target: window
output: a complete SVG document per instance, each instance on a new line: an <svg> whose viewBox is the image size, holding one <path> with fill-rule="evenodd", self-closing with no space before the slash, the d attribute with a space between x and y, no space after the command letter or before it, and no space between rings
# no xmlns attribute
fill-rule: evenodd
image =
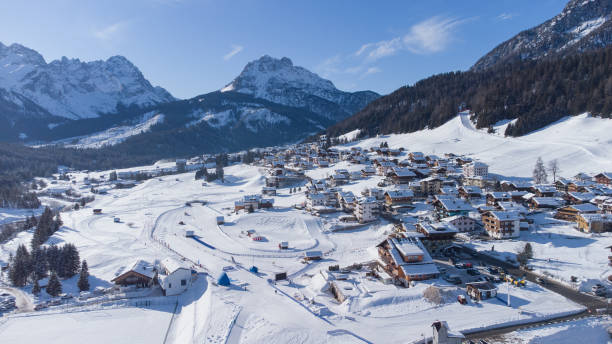
<svg viewBox="0 0 612 344"><path fill-rule="evenodd" d="M168 288L172 288L172 284L170 282L168 285Z"/></svg>
<svg viewBox="0 0 612 344"><path fill-rule="evenodd" d="M185 286L186 285L186 281L187 280L183 279L181 281L181 286Z"/></svg>

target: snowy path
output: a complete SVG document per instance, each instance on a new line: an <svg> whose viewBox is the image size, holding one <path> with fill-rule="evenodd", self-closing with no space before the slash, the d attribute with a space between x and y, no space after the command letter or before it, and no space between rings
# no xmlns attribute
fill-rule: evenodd
<svg viewBox="0 0 612 344"><path fill-rule="evenodd" d="M32 300L30 296L26 293L20 289L16 288L8 287L0 287L0 292L5 292L10 294L15 297L15 304L19 312L30 312L34 310L34 305Z"/></svg>

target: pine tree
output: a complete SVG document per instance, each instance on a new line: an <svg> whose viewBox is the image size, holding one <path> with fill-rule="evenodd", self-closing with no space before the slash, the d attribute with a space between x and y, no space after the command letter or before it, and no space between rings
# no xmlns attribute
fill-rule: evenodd
<svg viewBox="0 0 612 344"><path fill-rule="evenodd" d="M41 290L38 280L35 280L34 283L32 290L32 294L37 295L39 294Z"/></svg>
<svg viewBox="0 0 612 344"><path fill-rule="evenodd" d="M79 279L77 283L77 285L80 291L86 291L90 289L89 278L88 266L86 260L83 260L80 272Z"/></svg>
<svg viewBox="0 0 612 344"><path fill-rule="evenodd" d="M46 253L44 249L38 247L32 250L32 254L33 268L32 275L34 280L36 281L43 278L47 277L48 266L47 262Z"/></svg>
<svg viewBox="0 0 612 344"><path fill-rule="evenodd" d="M534 183L538 184L542 184L547 183L547 176L543 161L541 157L538 157L536 164L533 171L533 175Z"/></svg>
<svg viewBox="0 0 612 344"><path fill-rule="evenodd" d="M12 284L17 287L22 287L26 285L29 276L32 270L31 258L29 253L26 247L22 243L18 248L15 255L10 264L9 274L9 278Z"/></svg>
<svg viewBox="0 0 612 344"><path fill-rule="evenodd" d="M53 273L50 278L47 285L46 290L47 293L52 296L55 297L62 293L62 287L61 282L60 282L56 273Z"/></svg>
<svg viewBox="0 0 612 344"><path fill-rule="evenodd" d="M533 257L533 249L531 244L530 243L526 243L523 251L525 255L528 259L532 259Z"/></svg>

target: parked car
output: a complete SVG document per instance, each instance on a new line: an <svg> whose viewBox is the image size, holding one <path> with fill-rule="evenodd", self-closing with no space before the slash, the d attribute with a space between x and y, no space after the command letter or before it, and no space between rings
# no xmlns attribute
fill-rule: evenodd
<svg viewBox="0 0 612 344"><path fill-rule="evenodd" d="M466 271L469 275L474 276L480 275L480 272L476 269L472 268L468 268Z"/></svg>
<svg viewBox="0 0 612 344"><path fill-rule="evenodd" d="M499 272L497 268L495 267L490 266L486 268L487 272L491 273L489 274L493 274L495 275L499 274Z"/></svg>
<svg viewBox="0 0 612 344"><path fill-rule="evenodd" d="M461 278L457 275L450 275L445 277L444 276L444 280L452 284L453 284L457 285L462 283Z"/></svg>
<svg viewBox="0 0 612 344"><path fill-rule="evenodd" d="M543 285L546 285L547 283L547 282L544 278L540 277L536 277L536 283Z"/></svg>

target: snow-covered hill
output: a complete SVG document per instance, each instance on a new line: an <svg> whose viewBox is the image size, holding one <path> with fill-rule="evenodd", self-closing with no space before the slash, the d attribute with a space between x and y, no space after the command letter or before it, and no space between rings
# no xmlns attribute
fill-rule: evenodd
<svg viewBox="0 0 612 344"><path fill-rule="evenodd" d="M603 47L612 43L612 0L571 0L560 14L536 27L524 31L498 46L478 61L471 69L482 70L504 63L528 59L537 59L548 56L569 54L570 53L587 51Z"/></svg>
<svg viewBox="0 0 612 344"><path fill-rule="evenodd" d="M31 104L36 105L38 115L46 114L71 119L96 117L103 113L111 113L116 112L118 104L144 106L148 106L175 100L167 91L160 87L153 87L144 77L137 67L123 56L114 56L104 61L83 62L77 59L64 58L47 63L38 52L18 44L7 46L0 43L0 106L7 107L11 105L18 109ZM31 111L23 111L23 115L29 115Z"/></svg>
<svg viewBox="0 0 612 344"><path fill-rule="evenodd" d="M305 107L312 111L330 119L339 120L349 116L358 111L373 100L380 96L376 93L369 91L351 93L338 90L331 81L324 79L302 67L294 66L291 60L286 57L278 59L266 55L256 60L248 63L239 76L223 88L221 92L233 91L251 95L257 98L265 99L278 104L295 107ZM335 112L329 111L326 102L330 102L339 106L339 111Z"/></svg>
<svg viewBox="0 0 612 344"><path fill-rule="evenodd" d="M579 172L596 173L612 170L612 120L592 117L587 114L564 118L542 129L521 137L504 137L498 134L489 134L484 130L475 129L467 113L462 113L445 124L432 130L424 130L407 134L396 134L367 139L346 145L349 146L356 145L366 148L377 146L385 140L391 147L403 147L412 151L422 151L427 154L443 154L447 152L470 155L490 165L490 171L494 173L523 177L531 177L536 158L541 157L545 161L557 159L563 176L572 176ZM508 122L501 122L497 129L503 133L503 127Z"/></svg>

